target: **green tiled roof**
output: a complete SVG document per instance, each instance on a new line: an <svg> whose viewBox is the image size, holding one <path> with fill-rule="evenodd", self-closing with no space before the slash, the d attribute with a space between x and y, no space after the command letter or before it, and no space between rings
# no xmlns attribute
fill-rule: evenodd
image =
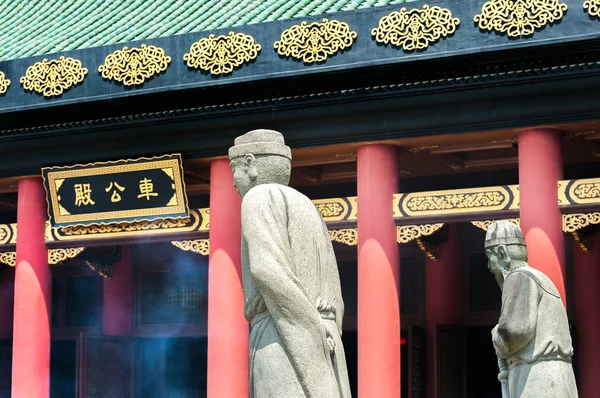
<svg viewBox="0 0 600 398"><path fill-rule="evenodd" d="M406 0L4 0L0 0L0 61L59 52L193 32L238 26L265 22L401 3Z"/></svg>

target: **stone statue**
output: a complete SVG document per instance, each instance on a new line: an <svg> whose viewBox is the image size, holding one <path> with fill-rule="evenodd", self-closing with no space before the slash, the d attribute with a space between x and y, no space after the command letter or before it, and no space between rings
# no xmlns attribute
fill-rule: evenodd
<svg viewBox="0 0 600 398"><path fill-rule="evenodd" d="M559 293L552 281L543 273L527 264L528 255L524 235L518 226L507 220L501 220L490 225L486 235L485 248L489 263L488 267L495 277L502 291L502 304L499 322L492 330L492 340L498 359L500 371L498 378L502 384L503 398L567 398L578 397L576 383L572 367L573 350L567 314Z"/></svg>
<svg viewBox="0 0 600 398"><path fill-rule="evenodd" d="M250 323L250 398L351 398L344 349L341 339L344 308L336 259L324 220L309 198L288 186L291 169L291 152L280 133L272 130L255 130L237 138L229 153L235 186L242 198L242 268L245 303L245 316Z"/></svg>

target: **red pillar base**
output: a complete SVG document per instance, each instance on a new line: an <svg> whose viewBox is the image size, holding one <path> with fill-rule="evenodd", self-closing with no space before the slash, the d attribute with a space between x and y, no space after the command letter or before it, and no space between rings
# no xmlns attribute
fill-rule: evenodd
<svg viewBox="0 0 600 398"><path fill-rule="evenodd" d="M12 398L48 398L50 383L49 373L50 367L50 328L51 294L51 274L48 264L48 254L45 245L45 224L47 213L44 188L41 179L31 179L19 180L18 191L17 226L18 232L16 253L13 343L12 382Z"/></svg>
<svg viewBox="0 0 600 398"><path fill-rule="evenodd" d="M397 147L385 145L369 145L359 148L357 157L358 167L358 287L358 396L362 398L396 398L400 396L400 320L399 297L399 251L396 239L396 227L393 219L392 196L398 190L398 170Z"/></svg>
<svg viewBox="0 0 600 398"><path fill-rule="evenodd" d="M241 199L233 186L233 176L227 159L213 161L211 165L210 196L211 219L208 294L208 329L207 398L248 398L248 390L249 327L244 315L244 301L241 276Z"/></svg>

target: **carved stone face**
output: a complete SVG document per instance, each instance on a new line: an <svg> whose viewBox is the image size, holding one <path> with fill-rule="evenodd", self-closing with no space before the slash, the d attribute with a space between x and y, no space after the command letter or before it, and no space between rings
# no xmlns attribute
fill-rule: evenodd
<svg viewBox="0 0 600 398"><path fill-rule="evenodd" d="M497 246L486 249L486 254L488 258L488 268L495 278L501 290L502 289L504 280L509 271L510 263L510 258L507 251L506 246L502 245Z"/></svg>
<svg viewBox="0 0 600 398"><path fill-rule="evenodd" d="M254 164L255 159L253 155L245 155L247 156L233 159L230 163L230 167L232 170L234 177L234 185L241 197L244 197L247 192L256 185L256 168Z"/></svg>

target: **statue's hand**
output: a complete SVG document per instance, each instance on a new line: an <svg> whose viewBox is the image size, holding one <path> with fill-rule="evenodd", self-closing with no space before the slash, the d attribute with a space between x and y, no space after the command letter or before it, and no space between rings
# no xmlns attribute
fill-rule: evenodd
<svg viewBox="0 0 600 398"><path fill-rule="evenodd" d="M325 338L328 344L328 346L330 354L332 354L335 350L336 345L335 340L333 337L333 333L337 333L337 327L334 322L326 321L323 322L323 323L325 331Z"/></svg>

